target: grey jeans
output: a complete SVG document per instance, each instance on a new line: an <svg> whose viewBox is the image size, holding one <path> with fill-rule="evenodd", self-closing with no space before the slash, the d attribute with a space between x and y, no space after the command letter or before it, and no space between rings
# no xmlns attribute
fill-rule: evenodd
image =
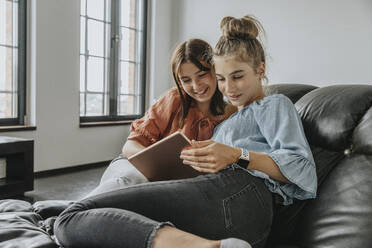
<svg viewBox="0 0 372 248"><path fill-rule="evenodd" d="M65 247L98 247L151 248L154 237L158 228L164 225L173 225L181 230L195 234L208 239L218 240L230 237L240 238L247 241L255 248L264 246L271 227L273 211L272 193L268 190L262 179L253 176L238 166L231 166L217 173L208 174L189 179L155 182L140 184L94 196L75 203L63 212L56 220L54 231L59 242Z"/></svg>
<svg viewBox="0 0 372 248"><path fill-rule="evenodd" d="M129 186L143 183L148 182L147 178L139 171L125 158L120 156L114 159L110 164L103 174L101 178L100 183L97 187L86 196L83 198L87 198L96 195L127 187Z"/></svg>

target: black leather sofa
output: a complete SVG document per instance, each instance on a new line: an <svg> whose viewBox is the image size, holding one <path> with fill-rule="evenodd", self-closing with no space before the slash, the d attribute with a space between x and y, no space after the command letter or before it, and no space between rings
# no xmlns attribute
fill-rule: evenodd
<svg viewBox="0 0 372 248"><path fill-rule="evenodd" d="M318 195L316 199L296 202L292 205L285 207L278 207L275 211L275 217L268 247L283 248L305 247L310 248L363 248L372 247L372 85L340 85L318 88L310 85L290 84L270 85L270 92L286 94L294 103L303 121L305 132L312 149L317 168L318 180ZM29 248L50 248L58 247L53 238L53 225L55 217L71 203L64 201L41 201L32 205L24 201L12 200L0 200L0 248L20 247Z"/></svg>

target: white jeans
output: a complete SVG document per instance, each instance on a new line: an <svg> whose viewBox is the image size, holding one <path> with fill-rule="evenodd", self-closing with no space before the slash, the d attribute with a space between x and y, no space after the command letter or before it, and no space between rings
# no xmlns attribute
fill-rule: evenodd
<svg viewBox="0 0 372 248"><path fill-rule="evenodd" d="M101 178L100 184L92 191L86 196L84 198L112 191L134 185L148 182L147 178L130 163L127 159L122 157L118 157L112 161L108 167L103 174Z"/></svg>

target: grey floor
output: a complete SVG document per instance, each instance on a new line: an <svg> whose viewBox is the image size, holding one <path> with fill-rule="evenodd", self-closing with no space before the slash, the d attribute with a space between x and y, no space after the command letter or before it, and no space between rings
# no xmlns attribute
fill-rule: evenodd
<svg viewBox="0 0 372 248"><path fill-rule="evenodd" d="M85 170L53 176L40 178L36 178L34 182L34 190L25 193L25 200L32 202L43 200L76 200L80 199L97 186L101 177L106 166L95 168Z"/></svg>

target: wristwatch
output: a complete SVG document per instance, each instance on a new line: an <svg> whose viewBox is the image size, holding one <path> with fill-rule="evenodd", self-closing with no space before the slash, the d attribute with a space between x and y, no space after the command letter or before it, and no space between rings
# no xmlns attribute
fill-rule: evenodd
<svg viewBox="0 0 372 248"><path fill-rule="evenodd" d="M238 161L238 164L242 167L246 169L247 169L250 161L249 151L246 149L240 148L241 150L241 154Z"/></svg>

